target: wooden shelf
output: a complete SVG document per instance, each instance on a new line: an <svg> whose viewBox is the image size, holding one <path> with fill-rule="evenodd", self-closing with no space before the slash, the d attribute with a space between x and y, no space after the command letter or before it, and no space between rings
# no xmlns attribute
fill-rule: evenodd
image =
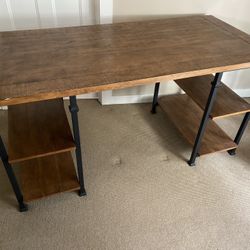
<svg viewBox="0 0 250 250"><path fill-rule="evenodd" d="M250 112L250 104L240 97L237 94L224 84L222 84L218 89L217 95L211 114L211 118L214 119L229 116ZM174 81L179 85L179 87L185 91L187 95L191 97L204 111L206 104L211 87L211 83L215 77L212 75L208 75L206 76L202 76L184 79Z"/></svg>
<svg viewBox="0 0 250 250"><path fill-rule="evenodd" d="M68 191L79 190L79 185L74 166L73 160L70 152L65 152L67 153L62 153L31 160L25 161L19 164L20 183L22 188L24 199L27 202L38 199L58 193Z"/></svg>
<svg viewBox="0 0 250 250"><path fill-rule="evenodd" d="M9 162L14 163L39 157L42 157L57 153L66 152L75 148L74 142L66 115L62 99L55 99L53 100L10 106L8 110L8 122L9 128L8 132L9 142L8 148L9 156Z"/></svg>
<svg viewBox="0 0 250 250"><path fill-rule="evenodd" d="M194 103L191 98L186 95L172 95L159 98L159 103L161 107L167 114L170 119L181 133L185 137L189 143L194 144L197 133L203 113L199 106ZM210 119L204 136L202 142L199 154L202 155L220 151L225 151L238 147L231 139L216 123L211 120Z"/></svg>

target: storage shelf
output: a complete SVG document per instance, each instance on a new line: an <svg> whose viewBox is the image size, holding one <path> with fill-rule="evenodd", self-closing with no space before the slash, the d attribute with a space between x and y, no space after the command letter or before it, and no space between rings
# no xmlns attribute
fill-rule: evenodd
<svg viewBox="0 0 250 250"><path fill-rule="evenodd" d="M74 142L66 115L62 99L55 99L46 101L10 106L8 112L8 121L9 127L8 131L9 143L8 147L9 157L9 162L14 163L39 157L42 157L58 153L70 151L75 148Z"/></svg>
<svg viewBox="0 0 250 250"><path fill-rule="evenodd" d="M24 201L28 202L34 200L49 196L58 193L69 191L79 190L79 185L74 166L73 160L70 152L53 155L44 157L36 159L29 160L18 164L19 169L20 181L24 198Z"/></svg>
<svg viewBox="0 0 250 250"><path fill-rule="evenodd" d="M218 89L216 99L210 116L213 119L245 113L250 111L250 104L240 97L237 94L224 84L222 83ZM202 76L178 80L174 81L179 85L179 87L185 91L187 95L191 97L198 106L204 110L205 108L211 87L211 83L215 77L212 75L205 75L207 76Z"/></svg>
<svg viewBox="0 0 250 250"><path fill-rule="evenodd" d="M180 132L187 140L189 143L194 144L197 133L203 114L203 112L200 107L193 102L191 98L186 95L182 95L178 95L164 96L159 99L159 103L161 107L166 113L170 119L174 124ZM220 151L225 151L236 148L237 146L229 136L213 121L209 120L202 142L199 154L202 155Z"/></svg>

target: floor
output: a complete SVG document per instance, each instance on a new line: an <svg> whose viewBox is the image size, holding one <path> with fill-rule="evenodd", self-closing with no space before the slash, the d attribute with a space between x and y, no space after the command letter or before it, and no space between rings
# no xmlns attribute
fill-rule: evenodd
<svg viewBox="0 0 250 250"><path fill-rule="evenodd" d="M79 114L85 169L86 188L88 196L80 198L75 192L56 195L43 200L36 201L29 204L30 211L26 213L19 213L16 208L16 202L2 165L0 169L0 249L6 250L25 249L68 249L115 250L198 249L250 249L250 125L248 127L244 138L236 156L232 157L225 153L218 153L198 158L197 167L191 168L186 163L191 151L190 147L179 134L160 109L156 115L150 115L150 104L100 106L96 100L81 100L79 104L80 110ZM234 136L238 127L241 122L242 116L224 119L219 123L228 131L229 135ZM0 111L0 133L6 141L7 131L7 111Z"/></svg>

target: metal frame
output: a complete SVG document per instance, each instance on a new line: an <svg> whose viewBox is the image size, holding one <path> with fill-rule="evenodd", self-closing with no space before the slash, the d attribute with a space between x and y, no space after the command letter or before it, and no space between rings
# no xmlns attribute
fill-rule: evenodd
<svg viewBox="0 0 250 250"><path fill-rule="evenodd" d="M1 137L0 135L0 156L2 161L8 177L11 184L17 200L19 204L19 208L20 212L24 212L28 210L28 206L24 203L23 198L23 196L16 178L12 167L8 160L8 155Z"/></svg>
<svg viewBox="0 0 250 250"><path fill-rule="evenodd" d="M192 153L189 161L188 162L189 165L191 166L195 166L195 162L196 158L198 155L202 140L202 139L204 135L207 124L210 118L210 114L216 97L217 89L221 84L221 80L223 75L223 73L217 73L212 83L211 82L212 85L209 96L207 102L202 119L200 125L196 138Z"/></svg>
<svg viewBox="0 0 250 250"><path fill-rule="evenodd" d="M75 149L77 163L78 177L80 186L79 195L80 196L84 196L86 195L86 191L84 185L83 169L82 162L81 148L80 137L79 129L78 116L77 112L78 114L79 109L77 105L77 103L76 96L71 96L70 99L70 104L69 109L71 113L72 122L74 139L76 146L76 151ZM19 208L20 212L24 212L28 210L28 206L24 203L23 196L17 180L14 173L12 166L9 162L8 159L8 155L6 150L2 139L0 135L0 157L3 163L6 172L13 189L14 192L19 205Z"/></svg>
<svg viewBox="0 0 250 250"><path fill-rule="evenodd" d="M214 79L211 84L211 88L206 105L201 122L199 128L195 141L191 156L188 162L189 166L195 166L195 162L196 158L200 156L199 151L204 134L208 123L210 119L211 110L212 110L216 96L218 87L220 87L223 74L224 73L216 73ZM240 142L246 128L250 119L250 112L249 112L247 113L246 113L240 127L234 140L234 141L238 146ZM156 108L158 105L158 97L160 84L158 81L155 85L151 113L154 114L156 113ZM227 151L231 155L235 155L236 153L236 149L232 149Z"/></svg>
<svg viewBox="0 0 250 250"><path fill-rule="evenodd" d="M246 128L250 119L250 112L249 112L247 113L246 113L240 127L234 140L234 141L238 146L240 142ZM236 154L236 149L231 149L233 150L229 150L228 153L233 156L234 155Z"/></svg>
<svg viewBox="0 0 250 250"><path fill-rule="evenodd" d="M154 93L151 112L153 114L157 113L156 112L156 108L158 105L158 96L159 92L160 82L156 82L158 83L155 83Z"/></svg>
<svg viewBox="0 0 250 250"><path fill-rule="evenodd" d="M76 153L77 166L79 183L80 185L79 196L85 196L86 194L84 183L83 168L81 150L80 135L79 131L78 114L77 114L79 110L77 103L76 96L70 96L70 104L69 109L71 113L71 114L73 129L74 138L76 146L75 155Z"/></svg>

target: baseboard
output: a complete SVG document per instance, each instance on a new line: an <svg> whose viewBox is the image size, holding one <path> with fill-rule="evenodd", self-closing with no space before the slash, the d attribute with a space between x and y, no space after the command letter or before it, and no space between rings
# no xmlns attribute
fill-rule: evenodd
<svg viewBox="0 0 250 250"><path fill-rule="evenodd" d="M109 98L104 98L106 99L102 101L102 105L107 105L124 104L128 104L143 103L147 103L152 101L153 96L151 95L129 95L127 96L112 96Z"/></svg>
<svg viewBox="0 0 250 250"><path fill-rule="evenodd" d="M77 99L98 99L98 94L96 93L90 93L88 94L79 95L78 94ZM70 98L68 97L64 97L64 100L68 100Z"/></svg>
<svg viewBox="0 0 250 250"><path fill-rule="evenodd" d="M130 96L113 96L105 100L106 101L101 104L106 105L124 104L128 104L143 103L147 103L152 101L153 95L132 95ZM240 96L244 98L250 97L250 89L239 89L234 91Z"/></svg>
<svg viewBox="0 0 250 250"><path fill-rule="evenodd" d="M151 95L138 95L120 96L115 96L109 95L103 102L102 100L102 105L106 105L125 104L130 104L143 103L147 103L152 102L153 97L152 93ZM238 90L234 90L237 94L243 98L245 98L250 97L250 89L236 89Z"/></svg>

